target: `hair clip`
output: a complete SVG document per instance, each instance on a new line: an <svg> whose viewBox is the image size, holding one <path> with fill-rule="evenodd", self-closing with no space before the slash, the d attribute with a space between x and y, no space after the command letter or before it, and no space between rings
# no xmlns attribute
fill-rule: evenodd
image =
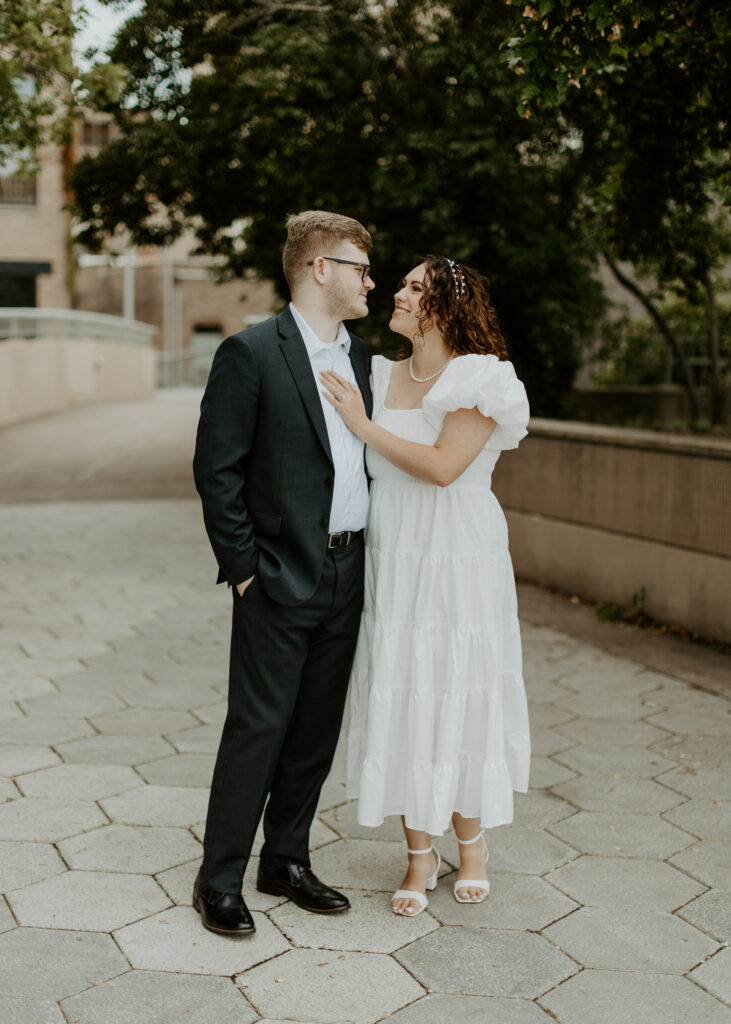
<svg viewBox="0 0 731 1024"><path fill-rule="evenodd" d="M466 289L466 286L463 272L460 266L456 264L453 260L447 258L448 263L454 280L457 299L459 301L462 297ZM457 269L459 272L459 280L457 274Z"/></svg>

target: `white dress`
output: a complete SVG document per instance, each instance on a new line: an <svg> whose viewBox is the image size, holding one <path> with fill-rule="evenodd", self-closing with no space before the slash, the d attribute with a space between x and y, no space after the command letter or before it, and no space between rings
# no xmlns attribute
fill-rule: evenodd
<svg viewBox="0 0 731 1024"><path fill-rule="evenodd" d="M373 450L367 449L367 466L373 481L366 545L365 603L349 690L344 732L348 795L359 797L358 822L377 827L388 814L404 814L407 826L440 836L448 827L454 810L490 828L513 820L513 791L527 791L530 744L515 587L505 517L491 489L491 474L501 451L514 448L525 434L529 413L525 391L511 364L488 354L456 357L426 395L421 409L395 410L383 405L394 363L378 355L372 359L374 422L404 439L431 445L438 439L446 413L475 406L499 423L483 450L463 474L446 488L428 484L404 473Z"/></svg>

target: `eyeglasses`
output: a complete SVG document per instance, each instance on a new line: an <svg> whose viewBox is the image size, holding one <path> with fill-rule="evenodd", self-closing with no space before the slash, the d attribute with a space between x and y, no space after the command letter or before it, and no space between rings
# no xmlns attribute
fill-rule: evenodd
<svg viewBox="0 0 731 1024"><path fill-rule="evenodd" d="M316 257L315 259L307 261L307 266L312 266L317 258L320 258L341 264L354 266L360 268L363 283L369 275L370 269L370 265L333 257L323 256L321 257Z"/></svg>

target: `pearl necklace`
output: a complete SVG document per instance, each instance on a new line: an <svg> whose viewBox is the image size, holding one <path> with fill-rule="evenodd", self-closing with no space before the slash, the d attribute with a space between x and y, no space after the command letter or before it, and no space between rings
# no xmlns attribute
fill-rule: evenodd
<svg viewBox="0 0 731 1024"><path fill-rule="evenodd" d="M409 360L409 370L412 381L418 383L425 383L432 380L444 371L453 357L453 355L450 356L446 363L431 375L424 378L419 378L414 375L412 366L413 358L413 354Z"/></svg>

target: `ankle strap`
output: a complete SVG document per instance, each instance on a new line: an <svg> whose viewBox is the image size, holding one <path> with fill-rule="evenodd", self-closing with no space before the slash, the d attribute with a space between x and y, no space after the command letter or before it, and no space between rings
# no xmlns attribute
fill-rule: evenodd
<svg viewBox="0 0 731 1024"><path fill-rule="evenodd" d="M472 844L476 842L484 836L485 829L482 829L476 836L471 839L465 840L457 838L457 842L461 845L467 845Z"/></svg>
<svg viewBox="0 0 731 1024"><path fill-rule="evenodd" d="M430 847L426 849L422 850L414 850L407 847L407 853L412 855L423 854L433 852L433 848L430 844Z"/></svg>

